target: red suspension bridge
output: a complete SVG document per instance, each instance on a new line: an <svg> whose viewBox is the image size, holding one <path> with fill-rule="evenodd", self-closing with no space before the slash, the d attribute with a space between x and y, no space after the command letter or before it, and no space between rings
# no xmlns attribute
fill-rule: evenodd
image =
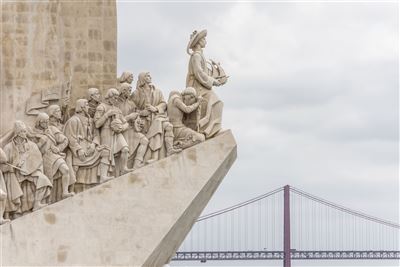
<svg viewBox="0 0 400 267"><path fill-rule="evenodd" d="M399 242L400 224L383 220L330 202L287 185L257 197L228 208L203 216L199 218L173 259L175 261L241 260L283 260L283 267L291 267L291 260L333 260L338 259L361 260L369 260L400 259Z"/></svg>

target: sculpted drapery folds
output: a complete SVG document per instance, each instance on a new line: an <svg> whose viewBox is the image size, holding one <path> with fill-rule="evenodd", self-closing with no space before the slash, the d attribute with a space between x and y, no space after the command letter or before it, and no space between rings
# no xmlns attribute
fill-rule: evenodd
<svg viewBox="0 0 400 267"><path fill-rule="evenodd" d="M196 89L198 95L202 96L204 100L200 107L201 111L200 118L195 115L188 116L188 123L192 129L197 129L207 137L205 138L210 138L220 131L221 128L223 104L212 89L213 86L220 86L221 84L219 79L213 77L207 67L207 62L203 54L203 49L206 45L206 39L207 31L205 30L199 32L195 31L192 35L188 44L187 51L190 56L186 81L186 87L192 87Z"/></svg>
<svg viewBox="0 0 400 267"><path fill-rule="evenodd" d="M74 188L75 192L80 192L107 180L114 178L115 177L108 176L109 164L109 148L100 145L100 137L97 129L95 128L93 120L89 115L89 107L88 100L84 99L80 99L76 101L75 113L66 123L64 129L64 133L68 139L67 161L71 161L68 165L72 167L75 173L76 181Z"/></svg>
<svg viewBox="0 0 400 267"><path fill-rule="evenodd" d="M118 107L129 124L129 126L127 130L123 132L123 134L128 144L129 148L129 165L132 165L134 169L144 166L144 157L148 147L149 142L146 136L142 132L144 125L143 121L140 117L135 104L130 98L132 87L129 83L125 82L120 85L119 90L119 98ZM131 163L133 160L133 166Z"/></svg>
<svg viewBox="0 0 400 267"><path fill-rule="evenodd" d="M100 144L105 146L110 149L109 159L109 163L111 166L115 166L114 156L120 155L120 167L116 171L116 175L126 173L133 170L128 168L127 163L128 163L129 151L128 145L122 133L128 129L129 125L126 120L121 111L117 106L119 99L119 93L117 89L112 88L107 91L105 97L105 101L98 106L94 118L95 127L100 131Z"/></svg>
<svg viewBox="0 0 400 267"><path fill-rule="evenodd" d="M149 141L149 147L151 151L151 160L157 160L161 156L159 155L165 142L166 154L168 156L178 152L181 150L173 147L173 129L172 125L168 120L166 112L167 105L161 91L155 87L152 83L151 77L149 72L143 72L139 74L136 90L133 93L132 98L138 109L141 116L145 118L144 132Z"/></svg>
<svg viewBox="0 0 400 267"><path fill-rule="evenodd" d="M171 92L168 103L168 113L169 119L172 124L175 138L175 143L179 144L181 148L186 148L192 146L205 140L205 136L201 133L199 133L184 125L183 120L184 115L197 111L202 100L200 95L197 99L196 89L190 87L185 89L182 93L175 91Z"/></svg>
<svg viewBox="0 0 400 267"><path fill-rule="evenodd" d="M10 220L6 219L3 218L6 206L7 196L7 190L3 175L2 171L0 169L0 225ZM7 163L7 159L6 155L2 149L0 147L0 164L5 164Z"/></svg>
<svg viewBox="0 0 400 267"><path fill-rule="evenodd" d="M51 203L57 201L63 198L69 197L73 195L73 193L69 191L69 186L74 184L75 181L70 173L71 171L66 163L64 151L68 145L68 139L59 129L53 126L49 126L49 116L45 113L39 113L36 119L35 126L33 129L33 138L35 141L42 154L43 158L44 174L53 182L53 187L51 199ZM56 180L60 178L61 176L61 182Z"/></svg>
<svg viewBox="0 0 400 267"><path fill-rule="evenodd" d="M43 174L43 161L41 153L36 144L27 139L27 129L24 123L20 121L15 121L13 136L10 142L3 148L7 159L7 165L2 164L2 169L7 190L7 198L5 211L6 217L13 218L30 211L39 209L46 205L41 202L51 194L52 184L48 177Z"/></svg>

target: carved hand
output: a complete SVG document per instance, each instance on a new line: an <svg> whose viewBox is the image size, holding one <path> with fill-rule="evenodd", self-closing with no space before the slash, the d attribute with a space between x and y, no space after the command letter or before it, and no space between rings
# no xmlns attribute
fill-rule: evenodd
<svg viewBox="0 0 400 267"><path fill-rule="evenodd" d="M116 115L118 113L116 109L110 109L110 110L106 112L106 116L108 117Z"/></svg>
<svg viewBox="0 0 400 267"><path fill-rule="evenodd" d="M142 112L141 110L139 114L141 115L139 116L146 117L150 115L150 112L147 110L142 110Z"/></svg>
<svg viewBox="0 0 400 267"><path fill-rule="evenodd" d="M151 105L147 105L146 108L147 110L153 113L159 112L157 111L159 110L155 107Z"/></svg>
<svg viewBox="0 0 400 267"><path fill-rule="evenodd" d="M14 172L14 168L8 165L4 164L0 164L0 169L3 173L10 172Z"/></svg>
<svg viewBox="0 0 400 267"><path fill-rule="evenodd" d="M220 86L221 84L219 80L218 79L214 79L213 84L215 86Z"/></svg>

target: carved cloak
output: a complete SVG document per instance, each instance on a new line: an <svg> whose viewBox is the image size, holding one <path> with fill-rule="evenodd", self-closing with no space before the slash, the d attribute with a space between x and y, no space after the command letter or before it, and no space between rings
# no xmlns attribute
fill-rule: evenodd
<svg viewBox="0 0 400 267"><path fill-rule="evenodd" d="M209 138L215 135L221 129L223 104L215 93L212 89L214 78L209 75L205 59L203 55L202 51L195 51L191 56L189 63L187 76L186 83L186 87L192 87L196 89L198 95L203 97L206 101L205 104L201 104L201 117L199 121L198 120L198 125L200 132L205 134L206 138Z"/></svg>

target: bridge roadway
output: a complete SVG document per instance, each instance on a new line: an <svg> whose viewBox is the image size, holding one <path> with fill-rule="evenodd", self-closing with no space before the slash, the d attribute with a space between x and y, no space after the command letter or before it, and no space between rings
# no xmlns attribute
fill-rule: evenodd
<svg viewBox="0 0 400 267"><path fill-rule="evenodd" d="M284 251L207 251L205 252L177 252L175 257L171 260L176 261L199 261L204 262L210 260L282 260L284 257ZM363 260L361 259L370 260L383 260L381 259L393 260L400 259L400 251L303 251L291 250L291 260Z"/></svg>

